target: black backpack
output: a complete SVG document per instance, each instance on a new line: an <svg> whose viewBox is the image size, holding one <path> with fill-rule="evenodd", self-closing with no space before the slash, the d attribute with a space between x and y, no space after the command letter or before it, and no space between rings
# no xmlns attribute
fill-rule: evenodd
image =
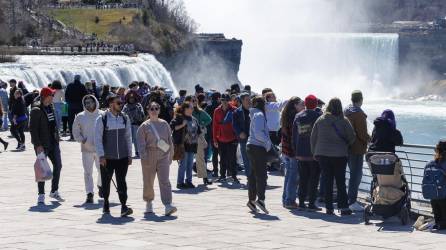
<svg viewBox="0 0 446 250"><path fill-rule="evenodd" d="M446 171L439 166L437 162L432 161L425 167L424 174L422 182L422 191L424 199L446 199Z"/></svg>

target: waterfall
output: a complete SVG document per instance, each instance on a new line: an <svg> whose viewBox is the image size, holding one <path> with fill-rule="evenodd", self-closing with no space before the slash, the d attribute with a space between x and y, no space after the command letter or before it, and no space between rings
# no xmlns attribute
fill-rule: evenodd
<svg viewBox="0 0 446 250"><path fill-rule="evenodd" d="M24 81L28 88L33 89L40 88L49 84L54 80L59 80L65 85L73 81L75 75L80 75L83 82L91 80L95 80L99 85L106 84L113 86L126 86L133 81L143 81L147 82L151 85L159 85L170 89L177 94L177 90L168 71L156 59L153 55L147 54L141 54L137 57L117 56L19 56L17 63L8 63L0 64L0 79L6 81L13 78Z"/></svg>

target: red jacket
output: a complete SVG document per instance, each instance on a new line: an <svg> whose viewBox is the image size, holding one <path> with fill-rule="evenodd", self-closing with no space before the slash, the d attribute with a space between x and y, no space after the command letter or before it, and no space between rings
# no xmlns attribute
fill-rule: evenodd
<svg viewBox="0 0 446 250"><path fill-rule="evenodd" d="M232 112L236 109L233 106L229 105L228 109L225 113L221 106L221 105L214 111L213 118L213 141L216 142L220 142L227 143L232 142L237 140L232 124L232 122L229 122L225 124L223 122L227 113L228 112Z"/></svg>

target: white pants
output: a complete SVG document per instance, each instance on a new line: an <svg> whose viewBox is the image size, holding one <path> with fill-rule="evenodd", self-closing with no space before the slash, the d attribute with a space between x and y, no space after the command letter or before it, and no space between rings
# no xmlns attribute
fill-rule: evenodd
<svg viewBox="0 0 446 250"><path fill-rule="evenodd" d="M82 152L82 159L84 171L84 178L86 193L90 193L94 194L94 190L93 171L93 163L94 165L95 163L98 174L97 183L98 186L102 186L101 184L100 165L99 158L96 153L94 153Z"/></svg>

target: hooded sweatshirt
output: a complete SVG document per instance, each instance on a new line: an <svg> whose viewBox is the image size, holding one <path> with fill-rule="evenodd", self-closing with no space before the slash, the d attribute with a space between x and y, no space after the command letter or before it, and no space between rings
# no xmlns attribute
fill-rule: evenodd
<svg viewBox="0 0 446 250"><path fill-rule="evenodd" d="M344 113L350 122L354 129L356 135L356 139L350 149L350 153L355 154L365 154L367 150L367 145L370 140L370 137L368 133L367 126L367 116L361 108L351 104L345 109Z"/></svg>
<svg viewBox="0 0 446 250"><path fill-rule="evenodd" d="M386 152L395 152L395 147L403 145L403 138L400 131L393 127L393 124L386 119L379 116L374 122L375 127L372 134L371 144L370 149L371 151Z"/></svg>
<svg viewBox="0 0 446 250"><path fill-rule="evenodd" d="M84 111L78 114L75 119L73 125L73 136L75 140L81 144L81 151L91 153L97 152L96 151L94 140L95 136L95 124L98 117L104 112L99 110L100 105L97 99L92 95L88 95L83 98L82 102ZM96 109L92 112L88 111L85 106L85 99L88 97L93 97L96 103ZM85 139L86 143L82 143Z"/></svg>
<svg viewBox="0 0 446 250"><path fill-rule="evenodd" d="M292 142L296 157L300 160L305 161L313 161L313 155L311 149L311 145L310 140L313 127L316 121L321 115L318 111L306 109L297 114L295 118L293 123Z"/></svg>
<svg viewBox="0 0 446 250"><path fill-rule="evenodd" d="M257 146L264 147L267 152L271 151L272 144L271 140L269 136L269 131L264 113L260 110L256 108L251 108L250 111L250 117L251 121L250 126L250 134L248 138L247 145L253 145Z"/></svg>

